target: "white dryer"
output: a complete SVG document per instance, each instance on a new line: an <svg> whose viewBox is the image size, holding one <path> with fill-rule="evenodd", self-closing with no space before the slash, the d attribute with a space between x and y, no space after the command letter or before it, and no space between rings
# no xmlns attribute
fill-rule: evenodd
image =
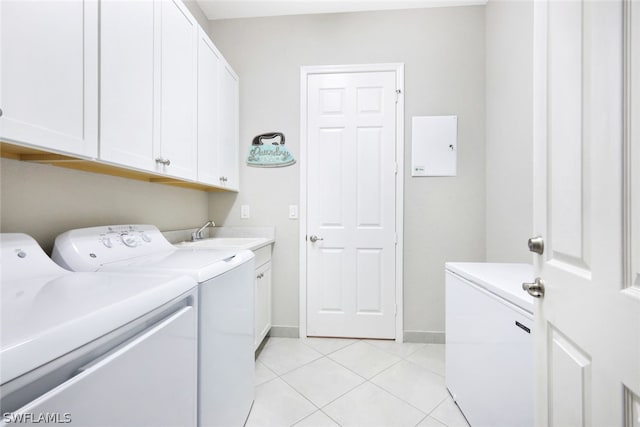
<svg viewBox="0 0 640 427"><path fill-rule="evenodd" d="M251 251L239 249L229 250L199 249L175 246L169 243L154 225L114 225L73 230L60 234L56 239L52 257L61 266L76 271L107 271L133 274L154 272L161 273L188 274L198 282L199 318L198 343L198 425L203 426L241 426L245 423L254 399L254 376L255 364L253 343L254 325L254 255Z"/></svg>
<svg viewBox="0 0 640 427"><path fill-rule="evenodd" d="M197 357L197 302L196 283L191 277L159 274L132 276L119 273L72 273L56 265L30 236L23 234L0 234L1 257L0 358L0 404L2 416L0 425L61 423L79 426L192 426L196 425Z"/></svg>
<svg viewBox="0 0 640 427"><path fill-rule="evenodd" d="M446 263L446 386L472 427L533 427L533 402L534 398L533 367L534 349L533 334L533 298L522 290L522 282L532 282L534 273L531 264L472 263Z"/></svg>

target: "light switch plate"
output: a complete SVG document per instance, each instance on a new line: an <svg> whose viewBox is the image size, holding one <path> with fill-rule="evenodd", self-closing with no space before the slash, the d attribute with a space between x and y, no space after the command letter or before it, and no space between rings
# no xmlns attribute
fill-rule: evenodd
<svg viewBox="0 0 640 427"><path fill-rule="evenodd" d="M289 205L289 219L298 219L298 206L296 205Z"/></svg>
<svg viewBox="0 0 640 427"><path fill-rule="evenodd" d="M248 205L241 205L240 214L240 218L243 219L249 219L250 217L250 206Z"/></svg>

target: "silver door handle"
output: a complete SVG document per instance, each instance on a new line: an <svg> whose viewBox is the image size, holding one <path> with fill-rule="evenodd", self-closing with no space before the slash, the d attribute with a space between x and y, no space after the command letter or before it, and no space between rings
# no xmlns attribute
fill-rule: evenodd
<svg viewBox="0 0 640 427"><path fill-rule="evenodd" d="M162 164L166 166L169 166L171 162L170 163L170 159L164 159L160 157L155 159L156 163Z"/></svg>
<svg viewBox="0 0 640 427"><path fill-rule="evenodd" d="M316 243L314 242L321 240L325 240L322 238L317 237L319 236L311 235L309 238L309 239L312 243Z"/></svg>
<svg viewBox="0 0 640 427"><path fill-rule="evenodd" d="M539 277L532 283L526 283L526 282L522 284L522 288L532 296L536 298L540 298L544 296L545 290L544 281Z"/></svg>
<svg viewBox="0 0 640 427"><path fill-rule="evenodd" d="M544 241L542 237L543 236L536 236L529 239L528 240L528 247L530 252L533 252L542 255L544 251Z"/></svg>

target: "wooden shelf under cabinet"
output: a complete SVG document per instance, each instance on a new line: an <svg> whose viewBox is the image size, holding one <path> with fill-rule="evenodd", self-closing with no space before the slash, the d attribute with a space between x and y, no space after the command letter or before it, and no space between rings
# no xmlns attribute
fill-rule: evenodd
<svg viewBox="0 0 640 427"><path fill-rule="evenodd" d="M0 141L0 157L22 161L50 165L94 173L108 175L154 183L169 185L186 188L212 192L220 191L225 192L229 190L196 182L183 180L143 171L131 169L124 167L111 164L92 159L85 159L24 146L9 143Z"/></svg>

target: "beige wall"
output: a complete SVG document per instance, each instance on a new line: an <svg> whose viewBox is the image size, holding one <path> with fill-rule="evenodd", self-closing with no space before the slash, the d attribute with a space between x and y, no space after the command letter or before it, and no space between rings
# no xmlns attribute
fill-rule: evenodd
<svg viewBox="0 0 640 427"><path fill-rule="evenodd" d="M296 157L299 152L299 80L300 66L311 65L398 62L405 63L405 164L410 165L411 145L411 117L415 115L459 115L458 176L454 178L411 178L408 165L405 169L404 320L405 331L444 332L444 261L483 261L485 257L485 202L484 121L485 117L484 6L465 7L213 21L210 26L211 37L240 76L241 192L237 195L210 194L210 213L215 220L226 225L276 225L276 241L273 260L273 325L298 327L298 261L299 223L288 219L288 205L299 202L299 166L271 169L247 168L244 163L247 147L255 135L267 131L283 131L287 138L287 144ZM251 220L239 220L240 204L250 204Z"/></svg>
<svg viewBox="0 0 640 427"><path fill-rule="evenodd" d="M533 189L532 175L533 131L532 117L533 91L533 2L491 1L486 6L486 149L486 205L487 209L486 242L487 262L532 262L526 243L532 231Z"/></svg>
<svg viewBox="0 0 640 427"><path fill-rule="evenodd" d="M1 188L0 211L0 229L3 233L20 232L31 234L47 252L51 251L55 237L60 233L73 228L113 224L147 223L156 225L162 230L170 230L196 227L202 224L208 216L208 194L204 192L66 169L52 166L2 159L0 163L0 182Z"/></svg>

